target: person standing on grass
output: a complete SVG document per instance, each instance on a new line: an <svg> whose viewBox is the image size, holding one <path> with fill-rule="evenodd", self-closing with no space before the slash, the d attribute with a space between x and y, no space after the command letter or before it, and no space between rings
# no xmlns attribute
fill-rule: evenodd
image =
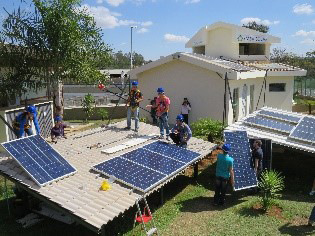
<svg viewBox="0 0 315 236"><path fill-rule="evenodd" d="M253 144L253 148L252 152L251 163L252 168L254 168L257 178L258 182L260 180L261 174L263 170L263 164L262 166L263 158L263 152L261 146L262 148L262 141L260 140L255 140ZM259 187L255 187L252 189L253 193L257 193L259 191Z"/></svg>
<svg viewBox="0 0 315 236"><path fill-rule="evenodd" d="M126 126L125 130L130 130L131 128L131 118L132 112L135 119L135 132L138 132L139 126L139 103L143 100L143 96L141 92L138 88L138 82L134 81L132 83L132 87L128 98L127 100L126 107L128 108L127 113L127 128Z"/></svg>
<svg viewBox="0 0 315 236"><path fill-rule="evenodd" d="M231 180L231 183L233 187L234 185L234 179L233 162L233 158L231 158L228 154L228 153L231 149L231 145L229 144L224 144L221 149L223 150L223 154L218 154L217 157L216 170L215 191L213 206L222 205L226 204L225 203L225 197L229 179Z"/></svg>
<svg viewBox="0 0 315 236"><path fill-rule="evenodd" d="M156 114L158 118L159 126L160 130L160 134L159 139L164 139L164 127L166 131L166 140L170 141L169 137L170 133L168 121L168 114L170 107L170 100L165 94L164 88L161 87L157 89L158 96L156 100Z"/></svg>
<svg viewBox="0 0 315 236"><path fill-rule="evenodd" d="M189 113L191 110L191 106L187 98L184 98L184 100L181 107L181 114L182 114L184 118L184 122L188 125L188 119Z"/></svg>

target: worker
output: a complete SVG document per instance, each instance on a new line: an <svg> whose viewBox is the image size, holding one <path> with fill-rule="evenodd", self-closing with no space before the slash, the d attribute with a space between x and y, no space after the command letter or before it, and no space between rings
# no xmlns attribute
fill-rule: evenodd
<svg viewBox="0 0 315 236"><path fill-rule="evenodd" d="M215 192L213 205L215 206L220 205L224 205L225 201L225 197L229 179L231 180L231 185L234 186L234 179L233 162L233 158L231 158L228 154L231 149L231 145L229 144L223 144L222 148L223 154L218 154L217 156L216 169Z"/></svg>
<svg viewBox="0 0 315 236"><path fill-rule="evenodd" d="M15 131L16 136L19 138L24 137L24 131L28 136L33 135L32 126L33 122L34 123L35 129L37 134L40 134L40 129L37 118L37 114L36 107L33 105L29 105L26 109L26 110L18 114L15 119L13 123L13 128Z"/></svg>
<svg viewBox="0 0 315 236"><path fill-rule="evenodd" d="M62 122L62 117L60 116L56 116L55 119L55 125L51 130L51 138L52 142L57 142L57 139L62 137L67 138L65 135L64 130L67 126L67 125Z"/></svg>
<svg viewBox="0 0 315 236"><path fill-rule="evenodd" d="M170 107L170 100L165 94L164 88L161 87L157 89L158 97L156 100L156 105L157 107L156 114L158 118L159 122L160 134L159 139L164 139L164 127L166 131L166 140L170 141L169 137L170 133L168 121L168 115Z"/></svg>
<svg viewBox="0 0 315 236"><path fill-rule="evenodd" d="M170 137L174 142L176 145L181 147L185 148L187 147L187 143L192 136L192 133L190 127L184 122L184 118L182 114L179 114L176 118L176 123L171 131L170 136Z"/></svg>
<svg viewBox="0 0 315 236"><path fill-rule="evenodd" d="M130 130L131 128L131 116L133 112L133 114L135 121L135 132L138 132L139 126L139 103L143 100L143 96L141 92L138 88L138 82L134 81L132 82L132 86L128 99L127 98L126 108L128 108L127 113L127 128L126 126L125 130Z"/></svg>
<svg viewBox="0 0 315 236"><path fill-rule="evenodd" d="M263 169L263 152L261 146L262 148L262 141L260 140L255 140L253 144L252 155L250 163L256 174L258 182L260 180ZM259 188L258 187L254 187L250 189L250 190L252 194L255 194L259 192Z"/></svg>

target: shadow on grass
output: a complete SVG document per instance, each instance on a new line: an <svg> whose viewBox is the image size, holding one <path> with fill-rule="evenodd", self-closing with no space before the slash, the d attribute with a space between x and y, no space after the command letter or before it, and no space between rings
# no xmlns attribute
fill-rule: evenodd
<svg viewBox="0 0 315 236"><path fill-rule="evenodd" d="M289 223L287 223L285 224L279 228L279 232L282 234L290 235L294 236L293 235L305 236L310 235L315 235L315 228L314 226L302 225L293 225Z"/></svg>
<svg viewBox="0 0 315 236"><path fill-rule="evenodd" d="M261 209L255 209L251 206L245 206L243 207L236 212L241 216L248 217L257 217L262 215L266 213Z"/></svg>

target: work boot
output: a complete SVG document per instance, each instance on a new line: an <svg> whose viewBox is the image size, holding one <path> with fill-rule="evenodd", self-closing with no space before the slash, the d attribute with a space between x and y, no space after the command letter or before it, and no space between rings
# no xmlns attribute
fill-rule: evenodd
<svg viewBox="0 0 315 236"><path fill-rule="evenodd" d="M164 137L165 136L161 135L157 138L160 139L164 139Z"/></svg>
<svg viewBox="0 0 315 236"><path fill-rule="evenodd" d="M124 130L130 130L132 128L130 127L125 127Z"/></svg>

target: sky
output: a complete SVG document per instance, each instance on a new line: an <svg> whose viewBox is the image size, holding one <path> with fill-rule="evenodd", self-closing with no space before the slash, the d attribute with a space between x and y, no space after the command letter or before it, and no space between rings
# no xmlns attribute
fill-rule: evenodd
<svg viewBox="0 0 315 236"><path fill-rule="evenodd" d="M138 26L133 31L133 50L138 53L142 54L146 60L155 60L160 58L160 56L166 56L175 52L191 52L191 48L185 48L185 44L200 28L218 21L222 21L239 25L254 20L270 27L270 34L281 38L281 44L275 44L275 47L285 48L288 52L293 52L299 55L305 55L306 52L315 50L315 0L310 1L296 0L217 0L83 0L82 4L94 17L98 26L102 29L104 41L115 51L130 52L131 42L131 26ZM32 8L27 4L21 4L21 0L0 0L0 15L1 19L7 16L7 12L11 12L19 7L28 10ZM32 0L24 0L30 2Z"/></svg>

